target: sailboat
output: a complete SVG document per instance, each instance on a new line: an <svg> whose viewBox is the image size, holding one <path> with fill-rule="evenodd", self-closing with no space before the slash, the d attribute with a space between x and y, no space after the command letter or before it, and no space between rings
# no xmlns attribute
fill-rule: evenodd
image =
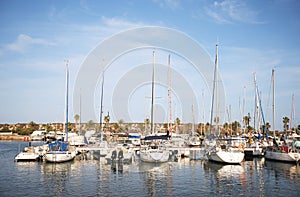
<svg viewBox="0 0 300 197"><path fill-rule="evenodd" d="M231 146L234 144L233 138L228 138L222 139L215 137L212 133L212 126L213 116L215 97L214 93L218 93L217 83L218 73L218 44L216 44L216 53L215 66L214 75L213 90L212 101L211 112L210 133L207 152L206 154L209 160L211 161L229 164L238 164L242 162L244 158L244 154L242 149ZM216 96L216 103L218 103L218 96ZM218 130L218 125L217 128Z"/></svg>
<svg viewBox="0 0 300 197"><path fill-rule="evenodd" d="M254 126L255 124L255 116L260 112L261 117L263 122L262 129L262 138L260 132L258 129L259 133L255 135L250 134L248 137L249 139L247 143L245 143L246 145L244 149L245 157L250 157L248 158L255 157L263 157L264 155L265 147L268 145L266 140L264 140L264 138L268 138L268 134L266 130L266 124L264 114L262 108L262 106L260 94L258 89L258 85L256 83L256 74L254 73L255 102L255 112L257 113L254 113Z"/></svg>
<svg viewBox="0 0 300 197"><path fill-rule="evenodd" d="M284 162L293 162L298 163L300 160L300 156L299 149L296 149L296 146L294 146L294 140L287 140L281 145L279 145L276 139L275 132L275 85L274 68L272 71L272 103L273 123L273 146L268 147L265 152L265 158L269 160L274 160Z"/></svg>
<svg viewBox="0 0 300 197"><path fill-rule="evenodd" d="M151 106L151 135L147 136L141 140L145 143L145 144L141 146L140 153L140 160L144 162L157 163L161 163L166 162L169 160L170 154L169 150L166 149L166 146L162 145L162 141L164 140L168 140L169 138L169 133L168 131L166 135L155 135L154 132L154 121L153 123L154 111L154 84L155 76L154 78L155 68L155 60L154 62L155 57L155 53L153 50L153 62L152 81L152 85Z"/></svg>
<svg viewBox="0 0 300 197"><path fill-rule="evenodd" d="M51 162L58 163L63 162L70 161L74 159L76 155L76 152L74 147L70 147L68 141L68 95L69 81L69 77L68 62L67 60L66 67L66 99L65 104L66 102L65 111L65 117L66 115L65 129L66 137L65 142L63 138L61 141L56 141L52 143L49 144L49 150L45 155L45 159L47 162Z"/></svg>

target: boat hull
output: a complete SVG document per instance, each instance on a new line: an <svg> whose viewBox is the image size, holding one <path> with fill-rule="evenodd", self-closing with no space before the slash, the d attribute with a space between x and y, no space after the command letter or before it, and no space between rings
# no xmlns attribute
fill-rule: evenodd
<svg viewBox="0 0 300 197"><path fill-rule="evenodd" d="M74 151L71 152L67 151L52 151L48 152L45 156L45 159L47 162L58 163L70 161L74 159L76 155L76 152Z"/></svg>
<svg viewBox="0 0 300 197"><path fill-rule="evenodd" d="M21 152L15 157L15 161L38 161L40 159L40 155L37 153L25 152Z"/></svg>
<svg viewBox="0 0 300 197"><path fill-rule="evenodd" d="M224 151L212 151L214 152L209 152L207 155L208 159L211 161L222 163L233 164L238 164L242 162L244 158L244 153L238 151L234 152Z"/></svg>
<svg viewBox="0 0 300 197"><path fill-rule="evenodd" d="M266 159L279 161L284 162L299 162L300 158L300 154L299 153L291 152L288 153L284 152L279 152L267 150L264 155Z"/></svg>
<svg viewBox="0 0 300 197"><path fill-rule="evenodd" d="M154 163L161 163L166 162L168 161L170 156L170 152L168 150L152 149L148 149L144 150L141 150L140 153L140 157L141 161L145 162Z"/></svg>

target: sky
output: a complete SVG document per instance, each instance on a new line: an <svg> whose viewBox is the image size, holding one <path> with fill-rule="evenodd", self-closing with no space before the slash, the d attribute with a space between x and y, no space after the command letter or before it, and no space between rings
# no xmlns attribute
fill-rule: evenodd
<svg viewBox="0 0 300 197"><path fill-rule="evenodd" d="M16 0L1 0L0 5L0 123L27 123L31 121L38 123L65 122L65 84L66 60L69 60L69 121L74 122L74 114L80 114L83 122L91 120L99 122L102 77L101 66L105 66L103 102L103 115L110 114L112 121L144 122L145 117L150 117L151 77L153 61L157 64L155 68L156 77L155 90L155 121L168 122L170 110L173 120L178 117L184 122L210 122L211 104L211 82L204 77L212 77L213 73L204 73L204 69L213 70L216 53L216 43L218 43L218 70L224 93L217 97L224 104L224 108L220 110L223 114L222 123L229 121L241 121L243 116L249 113L254 119L255 103L254 74L260 95L265 120L273 125L271 79L272 69L275 69L275 129L282 129L282 118L286 116L292 119L292 126L300 124L299 108L300 104L300 38L300 2L296 0L247 0L243 1L231 0L129 0L125 1L117 0L108 1L84 0L80 1L66 0L41 1L35 0L22 1ZM92 86L84 86L81 94L75 94L82 73L88 64L93 64L92 72L96 80ZM211 63L199 66L187 57L195 52L187 43L182 43L185 39L194 41L206 54L199 54L198 59L209 58ZM158 44L129 49L119 54L115 52L125 43L135 45L141 39ZM101 58L100 50L114 56L112 62L88 62L90 57ZM139 28L150 27L146 32L138 35L130 40L123 36L127 31L137 33ZM158 27L171 32L170 36L161 35L153 36L152 30ZM171 55L171 85L168 84L168 55ZM93 96L93 103L82 101L87 93ZM112 47L103 45L115 38L119 39ZM92 116L87 115L87 105L92 106L94 111ZM171 87L172 91L171 106L167 92ZM170 48L175 42L179 47L174 50ZM184 47L185 55L178 52ZM179 41L174 37L181 33ZM294 94L294 105L291 99ZM155 59L152 53L155 49ZM85 80L89 81L89 74ZM122 117L123 112L128 114ZM137 78L142 75L143 79Z"/></svg>

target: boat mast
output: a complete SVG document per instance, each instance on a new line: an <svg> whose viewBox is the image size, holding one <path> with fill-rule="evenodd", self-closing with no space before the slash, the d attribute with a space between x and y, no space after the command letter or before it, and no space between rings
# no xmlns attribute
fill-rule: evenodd
<svg viewBox="0 0 300 197"><path fill-rule="evenodd" d="M155 51L153 51L153 61L152 76L152 87L151 102L151 134L155 133L154 132L154 124L153 120L154 116L154 82L155 78L154 74L155 70Z"/></svg>
<svg viewBox="0 0 300 197"><path fill-rule="evenodd" d="M257 109L258 105L257 98L257 91L256 78L256 74L254 71L254 86L255 94L254 98L255 96L255 101L254 106L255 104L254 109L254 116L253 123L254 133L256 130L256 121Z"/></svg>
<svg viewBox="0 0 300 197"><path fill-rule="evenodd" d="M65 125L66 141L67 143L68 141L68 97L69 81L69 72L68 68L69 60L66 60L66 95L65 100L66 98L65 103L65 119L66 117Z"/></svg>
<svg viewBox="0 0 300 197"><path fill-rule="evenodd" d="M245 113L246 97L246 86L244 86L244 90L243 105L243 110L242 115L243 113L242 118L244 125L243 132L245 135L246 127L247 123L246 122L244 119Z"/></svg>
<svg viewBox="0 0 300 197"><path fill-rule="evenodd" d="M192 132L194 132L195 128L195 123L194 110L194 104L192 104L192 122L193 120L192 127Z"/></svg>
<svg viewBox="0 0 300 197"><path fill-rule="evenodd" d="M168 90L169 106L169 126L168 124L170 134L170 138L172 138L172 104L171 89L171 68L170 59L170 55L169 53L168 60Z"/></svg>
<svg viewBox="0 0 300 197"><path fill-rule="evenodd" d="M272 69L272 106L273 122L273 131L274 129L273 134L274 140L275 138L275 129L276 131L275 126L275 82L274 77L275 79L274 74L274 69Z"/></svg>
<svg viewBox="0 0 300 197"><path fill-rule="evenodd" d="M265 138L265 135L267 139L268 135L266 128L266 124L264 115L262 107L261 98L260 94L258 90L258 86L257 89L257 96L259 107L260 113L261 111L261 115L263 122L263 138Z"/></svg>
<svg viewBox="0 0 300 197"><path fill-rule="evenodd" d="M205 129L205 111L204 96L204 91L202 88L202 108L203 108L202 121ZM203 134L202 129L202 125L201 128L201 136Z"/></svg>
<svg viewBox="0 0 300 197"><path fill-rule="evenodd" d="M292 105L291 109L290 122L290 129L291 131L293 127L292 126L293 121L295 113L294 98L294 94L292 94Z"/></svg>
<svg viewBox="0 0 300 197"><path fill-rule="evenodd" d="M81 106L82 108L81 99L81 88L80 90L80 94L79 107L79 133L82 134L81 131Z"/></svg>
<svg viewBox="0 0 300 197"><path fill-rule="evenodd" d="M214 99L216 98L214 98L216 86L217 71L218 65L218 43L216 43L216 50L215 65L214 75L213 88L212 96L211 111L210 127L210 137L212 134L212 129L213 119L214 103Z"/></svg>
<svg viewBox="0 0 300 197"><path fill-rule="evenodd" d="M102 129L102 123L103 107L103 100L104 84L104 64L103 66L102 75L102 79L101 94L100 109L100 115L99 120L100 126L99 130L101 133Z"/></svg>

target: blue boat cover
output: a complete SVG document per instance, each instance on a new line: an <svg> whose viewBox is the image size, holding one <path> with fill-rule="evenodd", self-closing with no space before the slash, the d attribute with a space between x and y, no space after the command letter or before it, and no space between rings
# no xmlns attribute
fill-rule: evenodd
<svg viewBox="0 0 300 197"><path fill-rule="evenodd" d="M60 141L57 141L49 144L49 149L52 151L67 151L68 149L68 143Z"/></svg>

